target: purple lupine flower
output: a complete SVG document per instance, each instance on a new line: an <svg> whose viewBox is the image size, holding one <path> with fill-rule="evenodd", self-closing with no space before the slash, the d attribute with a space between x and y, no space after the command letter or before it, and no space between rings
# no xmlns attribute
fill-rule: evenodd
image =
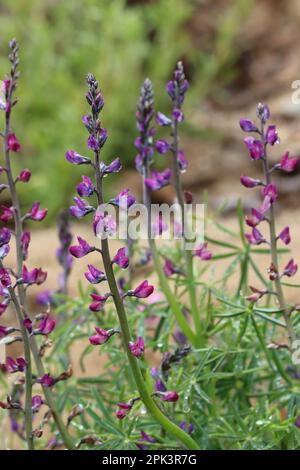
<svg viewBox="0 0 300 470"><path fill-rule="evenodd" d="M21 146L19 141L15 134L13 133L9 133L7 137L7 149L14 152L18 152L21 150Z"/></svg>
<svg viewBox="0 0 300 470"><path fill-rule="evenodd" d="M12 219L14 215L14 209L13 207L9 207L5 206L2 205L1 208L3 212L0 217L0 220L5 223L6 223Z"/></svg>
<svg viewBox="0 0 300 470"><path fill-rule="evenodd" d="M139 298L146 298L150 296L153 292L154 291L154 287L151 285L149 285L147 280L146 280L141 283L133 290L128 291L126 295L129 296L133 296Z"/></svg>
<svg viewBox="0 0 300 470"><path fill-rule="evenodd" d="M123 247L119 249L118 250L115 256L111 262L116 264L123 269L126 269L129 265L129 259L127 255L127 247Z"/></svg>
<svg viewBox="0 0 300 470"><path fill-rule="evenodd" d="M246 176L241 176L240 179L241 184L245 187L248 188L253 188L257 186L262 185L262 181L260 180L254 179L250 177Z"/></svg>
<svg viewBox="0 0 300 470"><path fill-rule="evenodd" d="M263 220L264 220L264 214L263 214L258 210L254 208L252 208L251 211L251 215L246 216L245 219L247 225L251 227L255 227L256 226Z"/></svg>
<svg viewBox="0 0 300 470"><path fill-rule="evenodd" d="M42 221L46 217L48 210L49 209L39 209L40 205L40 204L37 200L32 206L30 210L26 215L26 217L32 220L37 221Z"/></svg>
<svg viewBox="0 0 300 470"><path fill-rule="evenodd" d="M11 280L10 275L8 270L4 268L1 268L0 271L0 285L5 288L11 286Z"/></svg>
<svg viewBox="0 0 300 470"><path fill-rule="evenodd" d="M103 237L105 238L108 236L114 236L116 232L117 226L116 221L113 215L109 214L105 215L105 214L98 211L97 211L95 215L93 223L93 227L95 235L101 238Z"/></svg>
<svg viewBox="0 0 300 470"><path fill-rule="evenodd" d="M244 119L240 119L239 124L240 124L240 128L245 132L258 132L258 129L253 121L249 119L245 119L244 117Z"/></svg>
<svg viewBox="0 0 300 470"><path fill-rule="evenodd" d="M35 284L39 285L46 281L47 276L47 272L42 270L42 268L34 268L33 270L29 271L28 270L25 264L24 263L22 270L22 279L24 284L29 284L27 285Z"/></svg>
<svg viewBox="0 0 300 470"><path fill-rule="evenodd" d="M77 238L79 245L74 245L69 248L69 252L72 253L70 254L76 258L80 258L83 257L92 252L95 251L95 247L90 246L89 243L80 237L78 236Z"/></svg>
<svg viewBox="0 0 300 470"><path fill-rule="evenodd" d="M88 271L84 273L85 276L88 281L92 284L97 284L107 279L105 275L104 272L98 269L93 265L92 264L88 264Z"/></svg>
<svg viewBox="0 0 300 470"><path fill-rule="evenodd" d="M167 153L170 149L170 145L166 140L160 139L162 140L156 140L155 143L155 147L158 152L158 153L163 154Z"/></svg>
<svg viewBox="0 0 300 470"><path fill-rule="evenodd" d="M156 116L156 121L158 125L163 126L170 126L172 124L172 120L168 117L162 113L160 112L158 112Z"/></svg>
<svg viewBox="0 0 300 470"><path fill-rule="evenodd" d="M257 107L257 115L262 122L263 123L265 124L270 117L270 111L268 105L260 103L259 103Z"/></svg>
<svg viewBox="0 0 300 470"><path fill-rule="evenodd" d="M200 245L195 248L194 253L195 255L203 260L209 260L212 258L212 254L207 248L207 243L201 243Z"/></svg>
<svg viewBox="0 0 300 470"><path fill-rule="evenodd" d="M89 308L92 312L98 312L102 310L103 310L105 303L108 298L111 294L107 294L101 295L93 293L89 295L92 297L93 301L90 305Z"/></svg>
<svg viewBox="0 0 300 470"><path fill-rule="evenodd" d="M145 177L144 182L147 187L152 190L158 190L164 187L169 184L172 173L170 169L166 168L165 170L161 172L153 171L152 172L151 178L146 178Z"/></svg>
<svg viewBox="0 0 300 470"><path fill-rule="evenodd" d="M136 200L134 196L130 194L130 189L126 189L122 190L115 198L110 201L113 204L123 209L127 209L133 205L136 201Z"/></svg>
<svg viewBox="0 0 300 470"><path fill-rule="evenodd" d="M3 315L3 314L6 310L9 302L3 302L1 303L0 304L0 316Z"/></svg>
<svg viewBox="0 0 300 470"><path fill-rule="evenodd" d="M279 164L274 166L286 172L293 172L295 169L298 163L299 159L300 158L296 157L289 158L289 152L286 152L282 157Z"/></svg>
<svg viewBox="0 0 300 470"><path fill-rule="evenodd" d="M11 333L12 329L8 327L4 326L1 326L0 324L0 339L4 338L6 336L10 333Z"/></svg>
<svg viewBox="0 0 300 470"><path fill-rule="evenodd" d="M276 185L272 183L270 183L262 189L262 195L266 197L269 197L271 203L273 203L277 200L278 196L278 190Z"/></svg>
<svg viewBox="0 0 300 470"><path fill-rule="evenodd" d="M70 207L70 214L77 218L82 218L86 215L94 211L95 210L93 206L91 206L84 200L79 197L74 197L73 199L75 203L75 205Z"/></svg>
<svg viewBox="0 0 300 470"><path fill-rule="evenodd" d="M21 236L21 248L22 250L23 260L26 260L28 256L28 250L31 239L31 235L29 231L24 231Z"/></svg>
<svg viewBox="0 0 300 470"><path fill-rule="evenodd" d="M92 195L94 191L94 187L91 178L87 176L82 176L82 182L77 185L77 193L82 197L88 197Z"/></svg>
<svg viewBox="0 0 300 470"><path fill-rule="evenodd" d="M164 401L173 402L177 402L179 398L179 396L177 392L175 391L168 391L164 392L161 392L157 395Z"/></svg>
<svg viewBox="0 0 300 470"><path fill-rule="evenodd" d="M37 413L40 409L44 402L43 401L42 397L40 395L36 395L32 397L32 411L33 413Z"/></svg>
<svg viewBox="0 0 300 470"><path fill-rule="evenodd" d="M185 154L183 150L181 148L178 152L178 162L180 171L183 173L185 172L188 166L188 162L185 156Z"/></svg>
<svg viewBox="0 0 300 470"><path fill-rule="evenodd" d="M67 160L68 161L73 164L79 165L86 164L90 164L91 162L92 161L88 158L83 156L76 152L72 150L68 150L65 155Z"/></svg>
<svg viewBox="0 0 300 470"><path fill-rule="evenodd" d="M250 156L253 160L258 160L264 158L264 147L261 141L249 136L244 139L244 142L249 150Z"/></svg>
<svg viewBox="0 0 300 470"><path fill-rule="evenodd" d="M269 126L268 127L265 136L266 142L273 146L274 145L280 143L280 139L279 139L277 130L275 125L271 125Z"/></svg>
<svg viewBox="0 0 300 470"><path fill-rule="evenodd" d="M176 106L179 111L184 101L185 94L189 87L189 83L185 78L182 62L178 62L175 69L174 74L174 80L169 81L166 88L169 95L171 99Z"/></svg>
<svg viewBox="0 0 300 470"><path fill-rule="evenodd" d="M36 300L39 305L47 306L51 304L53 301L53 294L54 294L50 289L49 291L48 289L41 292L36 296Z"/></svg>
<svg viewBox="0 0 300 470"><path fill-rule="evenodd" d="M25 183L29 182L30 178L31 178L31 174L30 170L26 168L22 170L17 178L17 180L22 182Z"/></svg>
<svg viewBox="0 0 300 470"><path fill-rule="evenodd" d="M291 277L295 275L298 269L298 265L295 263L293 259L291 259L287 264L285 267L283 271L283 275L285 275L289 277Z"/></svg>
<svg viewBox="0 0 300 470"><path fill-rule="evenodd" d="M6 362L6 370L10 373L23 372L25 369L27 364L24 358L20 357L15 360L11 357L8 356Z"/></svg>
<svg viewBox="0 0 300 470"><path fill-rule="evenodd" d="M101 345L107 342L111 335L111 334L109 331L102 329L98 327L95 327L96 333L95 335L89 337L89 342L93 345Z"/></svg>
<svg viewBox="0 0 300 470"><path fill-rule="evenodd" d="M4 227L0 230L0 246L1 246L5 245L9 243L11 238L11 232L8 228Z"/></svg>
<svg viewBox="0 0 300 470"><path fill-rule="evenodd" d="M254 227L252 230L252 233L248 234L247 232L245 235L246 239L248 240L249 244L255 245L259 245L262 243L266 242L266 240L259 230L258 229Z"/></svg>
<svg viewBox="0 0 300 470"><path fill-rule="evenodd" d="M262 289L258 289L252 286L249 286L252 293L251 295L246 297L246 300L252 302L256 302L260 299L266 294L268 293L268 290L266 289L260 290Z"/></svg>
<svg viewBox="0 0 300 470"><path fill-rule="evenodd" d="M145 346L143 338L140 336L139 336L136 342L129 342L128 346L132 354L136 357L140 357L144 354Z"/></svg>
<svg viewBox="0 0 300 470"><path fill-rule="evenodd" d="M164 392L166 391L166 387L161 379L158 377L155 382L155 390L159 392Z"/></svg>
<svg viewBox="0 0 300 470"><path fill-rule="evenodd" d="M31 334L33 330L33 324L32 320L28 317L27 317L23 320L23 324L26 329L27 330L29 334Z"/></svg>
<svg viewBox="0 0 300 470"><path fill-rule="evenodd" d="M136 168L140 173L144 173L144 167L146 162L150 163L153 156L153 141L154 129L150 127L154 112L154 98L152 84L150 80L146 79L143 84L137 106L136 117L137 128L140 133L139 138L135 141L138 152L135 160Z"/></svg>
<svg viewBox="0 0 300 470"><path fill-rule="evenodd" d="M156 442L156 440L146 433L147 432L141 431L141 439L143 442L147 442L152 443Z"/></svg>
<svg viewBox="0 0 300 470"><path fill-rule="evenodd" d="M133 405L130 403L118 403L119 410L116 411L116 417L120 420L121 420L128 415L128 414L132 408Z"/></svg>
<svg viewBox="0 0 300 470"><path fill-rule="evenodd" d="M42 386L46 388L51 388L54 384L55 386L55 379L48 373L47 373L42 376L43 377L37 378L37 383L41 384Z"/></svg>
<svg viewBox="0 0 300 470"><path fill-rule="evenodd" d="M164 264L163 269L166 276L169 277L173 275L174 274L178 274L180 271L169 258L166 258Z"/></svg>
<svg viewBox="0 0 300 470"><path fill-rule="evenodd" d="M7 243L6 245L2 245L0 248L0 259L2 259L6 257L10 250L10 247Z"/></svg>
<svg viewBox="0 0 300 470"><path fill-rule="evenodd" d="M38 334L48 336L54 329L56 325L56 322L54 318L47 314L44 317L39 324L37 329L34 330L34 334Z"/></svg>
<svg viewBox="0 0 300 470"><path fill-rule="evenodd" d="M281 240L285 245L288 245L291 241L290 231L288 226L281 231L277 238Z"/></svg>
<svg viewBox="0 0 300 470"><path fill-rule="evenodd" d="M120 171L122 167L121 162L119 158L114 159L109 165L107 165L103 162L100 162L100 169L103 176L113 173L116 173Z"/></svg>
<svg viewBox="0 0 300 470"><path fill-rule="evenodd" d="M180 108L175 108L172 112L172 116L174 120L180 123L184 120L184 115Z"/></svg>
<svg viewBox="0 0 300 470"><path fill-rule="evenodd" d="M179 423L179 427L190 434L194 431L194 428L192 424L188 424L184 421L183 421Z"/></svg>

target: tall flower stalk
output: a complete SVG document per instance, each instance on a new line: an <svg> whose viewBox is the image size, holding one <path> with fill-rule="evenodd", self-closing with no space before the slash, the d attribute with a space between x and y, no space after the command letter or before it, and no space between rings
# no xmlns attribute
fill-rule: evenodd
<svg viewBox="0 0 300 470"><path fill-rule="evenodd" d="M249 297L249 301L256 301L266 294L275 293L284 318L291 348L293 343L297 338L296 332L294 328L291 316L296 307L287 305L285 298L282 285L282 278L285 276L291 277L295 275L298 268L292 258L283 269L280 268L278 256L278 242L288 245L291 240L289 227L284 227L278 235L276 229L275 211L274 206L278 197L278 190L272 179L274 171L279 170L290 173L293 172L298 162L298 157L290 158L288 151L283 155L278 163L274 165L270 165L268 150L269 147L279 143L279 139L276 127L270 124L266 129L266 124L270 117L270 113L268 105L258 104L257 111L259 122L258 127L252 120L246 119L240 119L240 128L245 132L257 134L259 138L257 139L251 136L245 138L245 143L253 160L260 160L262 163L264 178L263 180L258 180L245 176L240 177L242 185L248 188L261 187L262 189L263 202L260 208L253 208L250 215L246 217L246 224L251 227L252 232L245 235L250 244L257 245L265 243L269 244L271 256L271 264L268 271L270 280L274 282L275 287L274 292L252 288L254 294ZM261 233L257 227L263 221L267 222L269 229L269 239L267 240Z"/></svg>
<svg viewBox="0 0 300 470"><path fill-rule="evenodd" d="M191 437L178 426L166 417L150 393L139 364L139 357L143 355L145 346L143 340L140 336L136 342L133 341L127 318L124 302L125 297L147 298L153 291L153 287L145 281L136 288L123 294L120 293L114 272L114 264L118 264L122 268L127 268L130 261L127 256L126 247L119 249L116 255L111 258L107 235L115 230L115 222L103 207L104 201L103 178L111 173L120 171L121 167L119 159L114 160L111 164L107 165L101 160L100 154L107 137L107 131L101 125L99 116L104 104L103 98L98 86L98 82L93 75L89 74L87 78L88 90L86 97L91 109L90 113L83 117L83 121L89 133L88 142L89 149L93 151L94 157L93 161L71 150L67 151L66 158L70 163L82 165L91 165L95 173L95 184L90 181L90 191L85 192L87 196L95 195L98 207L97 211L92 205L81 199L75 197L75 206L70 207L71 213L77 217L83 217L89 213L95 212L93 225L95 234L101 239L101 248L91 246L78 236L79 245L69 248L74 257L81 257L95 251L101 254L105 272L103 274L95 265L88 265L89 270L86 274L86 278L94 285L104 281L108 283L109 291L106 295L91 294L93 301L89 309L93 311L100 311L109 297L112 297L120 325L123 345L127 355L129 365L138 390L139 396L128 403L119 404L120 409L117 413L118 419L123 419L133 406L136 401L142 400L148 411L165 430L169 434L179 441L186 447L192 449L197 449L198 445ZM89 338L92 345L97 345L105 343L115 334L117 330L104 330L96 327L96 334ZM126 209L136 201L129 194L128 190L123 190L112 202L120 207L120 211ZM169 395L164 394L159 397L163 400L174 401L179 398L175 392L169 392Z"/></svg>
<svg viewBox="0 0 300 470"><path fill-rule="evenodd" d="M4 223L14 220L14 230L16 253L16 261L17 265L16 272L4 267L3 258L9 250L8 243L10 239L9 230L4 227L1 232L1 295L5 296L4 305L12 301L14 305L24 348L25 365L25 424L27 445L29 449L34 449L32 426L32 370L31 351L40 377L45 375L44 368L37 343L32 332L31 323L27 301L26 290L29 285L40 284L46 280L47 274L39 268L29 271L23 262L27 259L30 240L30 232L24 230L23 222L28 219L36 221L40 221L44 219L47 213L47 209L41 209L36 201L26 214L22 215L16 185L20 183L27 183L32 175L28 169L24 169L17 177L13 176L11 161L11 152L16 153L20 151L21 147L16 135L11 131L11 118L12 110L18 102L14 97L19 73L17 69L19 64L18 47L16 40L12 40L9 45L11 52L9 56L11 64L10 78L5 79L2 84L4 99L2 106L5 112L5 129L3 135L4 144L5 166L2 170L6 175L7 183L2 189L9 189L12 205L11 207L3 207L3 212L0 218ZM57 410L52 394L48 387L43 387L46 400L63 440L68 448L73 448L73 444L60 415ZM11 275L16 278L15 285L11 281Z"/></svg>

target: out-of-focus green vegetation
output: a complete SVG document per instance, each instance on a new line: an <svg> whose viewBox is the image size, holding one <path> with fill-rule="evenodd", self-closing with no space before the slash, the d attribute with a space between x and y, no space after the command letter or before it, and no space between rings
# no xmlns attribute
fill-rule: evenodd
<svg viewBox="0 0 300 470"><path fill-rule="evenodd" d="M24 201L38 199L50 208L50 215L54 215L62 206L69 203L81 170L69 173L69 167L64 158L65 149L73 148L80 152L85 153L86 144L79 129L81 124L80 119L86 110L83 97L86 89L84 77L90 70L98 77L106 102L103 114L104 126L109 129L109 143L106 147L106 157L119 157L124 161L132 163L135 153L132 143L135 132L135 105L141 84L146 76L150 76L154 83L157 100L163 108L166 98L165 90L162 84L169 78L177 58L184 58L190 65L194 78L194 94L205 95L214 85L219 71L232 61L232 45L240 20L251 0L233 1L228 10L228 15L221 21L218 35L210 53L202 53L194 47L187 24L201 2L193 0L157 0L150 2L127 2L123 0L43 0L2 0L0 4L0 39L1 55L0 68L2 76L7 68L6 56L8 39L16 37L20 43L21 75L19 90L20 101L13 118L13 129L17 134L23 146L23 155L13 157L20 160L20 165L30 167L34 172L29 191L23 187L22 194Z"/></svg>

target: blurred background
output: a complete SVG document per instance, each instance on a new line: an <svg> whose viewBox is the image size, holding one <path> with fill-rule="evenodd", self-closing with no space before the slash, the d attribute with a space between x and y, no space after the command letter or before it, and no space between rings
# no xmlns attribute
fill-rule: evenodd
<svg viewBox="0 0 300 470"><path fill-rule="evenodd" d="M154 83L157 109L168 113L169 102L165 90L165 83L170 77L177 59L183 60L191 87L187 100L183 141L190 164L190 170L185 176L185 184L199 196L207 188L211 196L211 205L217 205L226 197L229 211L240 193L239 175L250 170L255 172L247 158L237 120L243 116L254 117L256 104L259 100L268 101L274 118L280 126L281 141L293 152L299 152L300 107L291 104L291 83L300 77L300 61L298 51L300 20L300 2L296 0L83 0L0 0L0 68L2 77L7 69L7 44L10 38L17 37L20 44L21 76L18 93L20 101L13 118L13 127L23 146L22 154L14 156L19 167L29 167L34 173L29 187L21 187L23 204L29 204L37 198L50 209L48 223L52 222L60 208L69 206L75 185L79 181L81 170L68 165L64 157L65 151L70 147L84 154L86 150L86 133L81 123L81 117L87 109L84 97L86 74L91 71L97 76L104 95L106 104L102 115L103 125L109 129L109 140L104 152L107 159L120 157L128 169L121 181L139 191L139 180L133 169L135 126L135 106L141 85L145 77L150 77ZM292 204L294 193L300 191L298 176L281 180L282 191ZM158 197L169 201L171 196L166 188Z"/></svg>

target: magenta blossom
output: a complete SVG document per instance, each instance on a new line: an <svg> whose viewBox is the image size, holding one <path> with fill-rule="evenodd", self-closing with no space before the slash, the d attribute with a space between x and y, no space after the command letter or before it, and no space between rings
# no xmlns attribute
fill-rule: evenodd
<svg viewBox="0 0 300 470"><path fill-rule="evenodd" d="M105 176L112 173L116 173L120 171L122 167L121 162L119 158L114 159L109 165L107 165L103 162L100 162L100 169L103 176Z"/></svg>
<svg viewBox="0 0 300 470"><path fill-rule="evenodd" d="M145 346L143 338L140 336L139 336L136 342L129 342L128 346L131 352L135 357L139 357L143 355L145 348Z"/></svg>
<svg viewBox="0 0 300 470"><path fill-rule="evenodd" d="M120 420L127 416L127 415L130 411L131 410L133 405L129 403L118 403L119 410L116 411L116 417Z"/></svg>
<svg viewBox="0 0 300 470"><path fill-rule="evenodd" d="M29 271L28 270L25 264L24 263L22 270L22 279L24 284L30 284L28 285L35 284L39 285L46 281L47 276L47 272L42 270L41 268L34 268L33 270Z"/></svg>
<svg viewBox="0 0 300 470"><path fill-rule="evenodd" d="M240 119L240 122L239 122L241 129L245 132L258 132L258 129L253 121L249 119Z"/></svg>
<svg viewBox="0 0 300 470"><path fill-rule="evenodd" d="M32 320L28 317L27 317L23 320L23 324L26 329L27 330L29 334L31 334L33 330L33 325Z"/></svg>
<svg viewBox="0 0 300 470"><path fill-rule="evenodd" d="M90 164L91 162L92 161L88 158L87 158L72 150L68 150L65 155L67 160L71 163L74 164L78 165L85 164Z"/></svg>
<svg viewBox="0 0 300 470"><path fill-rule="evenodd" d="M75 205L70 207L70 211L71 215L77 218L82 218L86 215L94 211L94 207L90 206L87 202L79 197L74 197L74 199Z"/></svg>
<svg viewBox="0 0 300 470"><path fill-rule="evenodd" d="M113 236L116 232L117 226L116 221L113 215L109 214L105 214L98 211L95 215L93 222L93 226L95 235L101 238L105 238L111 236Z"/></svg>
<svg viewBox="0 0 300 470"><path fill-rule="evenodd" d="M160 112L158 112L156 116L156 121L158 125L163 126L170 126L172 124L172 120L162 113Z"/></svg>
<svg viewBox="0 0 300 470"><path fill-rule="evenodd" d="M293 259L291 259L287 264L285 267L282 275L287 275L285 276L291 277L295 275L298 269L298 265L295 263Z"/></svg>
<svg viewBox="0 0 300 470"><path fill-rule="evenodd" d="M8 356L6 362L6 370L11 373L19 372L23 372L25 370L26 366L26 361L22 358L16 358L16 360Z"/></svg>
<svg viewBox="0 0 300 470"><path fill-rule="evenodd" d="M298 163L299 159L300 158L296 157L289 158L289 152L286 152L282 157L279 164L274 166L276 167L274 168L278 168L284 171L289 173L294 171Z"/></svg>
<svg viewBox="0 0 300 470"><path fill-rule="evenodd" d="M96 333L95 335L89 337L89 342L93 345L101 345L107 342L111 335L111 332L108 331L97 327L95 327Z"/></svg>
<svg viewBox="0 0 300 470"><path fill-rule="evenodd" d="M194 255L202 259L203 260L209 260L212 258L212 254L207 248L207 243L202 243L197 247L196 247L194 251Z"/></svg>
<svg viewBox="0 0 300 470"><path fill-rule="evenodd" d="M179 396L177 392L175 391L167 391L165 392L159 392L159 394L158 396L164 401L173 402L177 402L179 398Z"/></svg>
<svg viewBox="0 0 300 470"><path fill-rule="evenodd" d="M129 259L127 255L127 247L123 247L119 249L118 249L117 253L111 262L116 264L123 269L126 269L129 265Z"/></svg>
<svg viewBox="0 0 300 470"><path fill-rule="evenodd" d="M93 312L98 312L102 310L103 310L105 303L108 298L111 294L97 295L99 294L92 293L90 295L93 300L94 301L90 304L89 309Z"/></svg>
<svg viewBox="0 0 300 470"><path fill-rule="evenodd" d="M25 183L29 182L29 181L31 177L31 173L29 169L23 169L20 173L18 177L17 176L17 180L22 182Z"/></svg>
<svg viewBox="0 0 300 470"><path fill-rule="evenodd" d="M0 271L0 284L3 288L7 288L7 287L11 286L11 280L10 275L8 270L4 268L1 268ZM2 296L2 293L1 294Z"/></svg>
<svg viewBox="0 0 300 470"><path fill-rule="evenodd" d="M0 217L0 220L5 223L6 223L12 219L14 215L14 209L13 207L9 207L5 206L2 205L1 208L3 212Z"/></svg>
<svg viewBox="0 0 300 470"><path fill-rule="evenodd" d="M128 291L127 294L129 296L133 296L139 298L146 298L150 296L153 292L154 291L154 287L151 285L149 285L147 279L140 284L133 290Z"/></svg>
<svg viewBox="0 0 300 470"><path fill-rule="evenodd" d="M0 259L2 259L6 257L10 250L10 247L7 243L6 245L2 245L0 248Z"/></svg>
<svg viewBox="0 0 300 470"><path fill-rule="evenodd" d="M48 372L46 375L45 373L42 377L38 378L37 379L37 383L41 384L43 387L48 388L53 387L51 386L55 385L55 380Z"/></svg>
<svg viewBox="0 0 300 470"><path fill-rule="evenodd" d="M33 413L37 413L40 409L44 402L43 401L42 397L40 395L36 395L32 397L32 411Z"/></svg>
<svg viewBox="0 0 300 470"><path fill-rule="evenodd" d="M11 238L11 231L7 228L5 227L0 230L0 246L1 246L5 245L9 243Z"/></svg>
<svg viewBox="0 0 300 470"><path fill-rule="evenodd" d="M5 326L1 326L0 324L0 339L3 338L9 334L12 330L11 328Z"/></svg>
<svg viewBox="0 0 300 470"><path fill-rule="evenodd" d="M288 226L281 231L277 238L281 240L285 245L288 245L291 241L290 231Z"/></svg>
<svg viewBox="0 0 300 470"><path fill-rule="evenodd" d="M144 182L147 187L151 190L158 190L164 187L169 184L172 173L170 169L166 168L165 170L161 172L153 171L152 172L151 178L145 178Z"/></svg>
<svg viewBox="0 0 300 470"><path fill-rule="evenodd" d="M178 152L178 162L180 171L183 173L185 172L188 166L188 162L185 156L185 154L183 150L181 148Z"/></svg>
<svg viewBox="0 0 300 470"><path fill-rule="evenodd" d="M170 145L166 140L160 139L162 140L156 140L155 145L156 150L161 154L163 154L167 153L170 149Z"/></svg>
<svg viewBox="0 0 300 470"><path fill-rule="evenodd" d="M56 322L54 318L47 314L48 315L45 315L38 326L38 328L34 330L34 334L49 335L54 329L56 325Z"/></svg>
<svg viewBox="0 0 300 470"><path fill-rule="evenodd" d="M130 189L126 189L122 190L115 198L110 201L113 204L123 209L127 209L133 205L136 201L135 197L134 196L130 194Z"/></svg>
<svg viewBox="0 0 300 470"><path fill-rule="evenodd" d="M23 260L26 260L28 256L28 250L31 239L31 235L29 231L24 231L21 236L21 248L22 250Z"/></svg>
<svg viewBox="0 0 300 470"><path fill-rule="evenodd" d="M5 302L1 302L3 303L0 303L0 316L3 315L3 314L6 310L8 305L9 304Z"/></svg>
<svg viewBox="0 0 300 470"><path fill-rule="evenodd" d="M280 140L278 136L277 130L275 125L272 125L268 126L265 137L267 143L268 143L273 146L274 145L280 143Z"/></svg>
<svg viewBox="0 0 300 470"><path fill-rule="evenodd" d="M77 258L79 258L83 257L92 252L95 251L95 247L90 246L89 243L80 237L78 236L77 238L79 245L74 245L69 248L69 253L70 251L71 255Z"/></svg>
<svg viewBox="0 0 300 470"><path fill-rule="evenodd" d="M244 142L249 150L250 156L253 160L258 160L264 158L264 148L262 142L253 138L249 136L244 139Z"/></svg>
<svg viewBox="0 0 300 470"><path fill-rule="evenodd" d="M96 268L94 265L90 264L88 266L88 271L84 273L85 276L88 281L93 284L97 284L105 280L106 278L104 272Z"/></svg>
<svg viewBox="0 0 300 470"><path fill-rule="evenodd" d="M32 220L37 221L42 221L46 217L48 210L47 208L39 210L40 204L37 200L32 206L30 212L26 214L26 217Z"/></svg>
<svg viewBox="0 0 300 470"><path fill-rule="evenodd" d="M82 197L88 197L92 195L94 191L94 187L91 178L87 176L82 176L82 182L77 185L77 193Z"/></svg>
<svg viewBox="0 0 300 470"><path fill-rule="evenodd" d="M246 176L241 176L240 179L241 184L247 188L253 188L257 186L262 185L262 183L260 180L254 179L250 177Z"/></svg>
<svg viewBox="0 0 300 470"><path fill-rule="evenodd" d="M278 190L276 185L272 183L270 184L269 184L262 189L262 195L266 197L266 196L269 197L270 202L273 203L277 200L278 196Z"/></svg>
<svg viewBox="0 0 300 470"><path fill-rule="evenodd" d="M7 149L14 152L18 152L21 150L21 146L19 141L14 133L9 133L7 137Z"/></svg>
<svg viewBox="0 0 300 470"><path fill-rule="evenodd" d="M245 236L249 243L253 245L259 245L262 243L266 242L266 240L258 229L254 227L251 234L246 233Z"/></svg>
<svg viewBox="0 0 300 470"><path fill-rule="evenodd" d="M165 259L165 260L163 269L166 276L169 277L173 275L174 274L179 274L180 272L180 270L176 267L175 266L172 261L168 258Z"/></svg>
<svg viewBox="0 0 300 470"><path fill-rule="evenodd" d="M246 224L251 227L255 227L256 226L263 220L264 220L264 214L263 214L257 209L253 208L252 210L251 208L251 215L245 217Z"/></svg>

